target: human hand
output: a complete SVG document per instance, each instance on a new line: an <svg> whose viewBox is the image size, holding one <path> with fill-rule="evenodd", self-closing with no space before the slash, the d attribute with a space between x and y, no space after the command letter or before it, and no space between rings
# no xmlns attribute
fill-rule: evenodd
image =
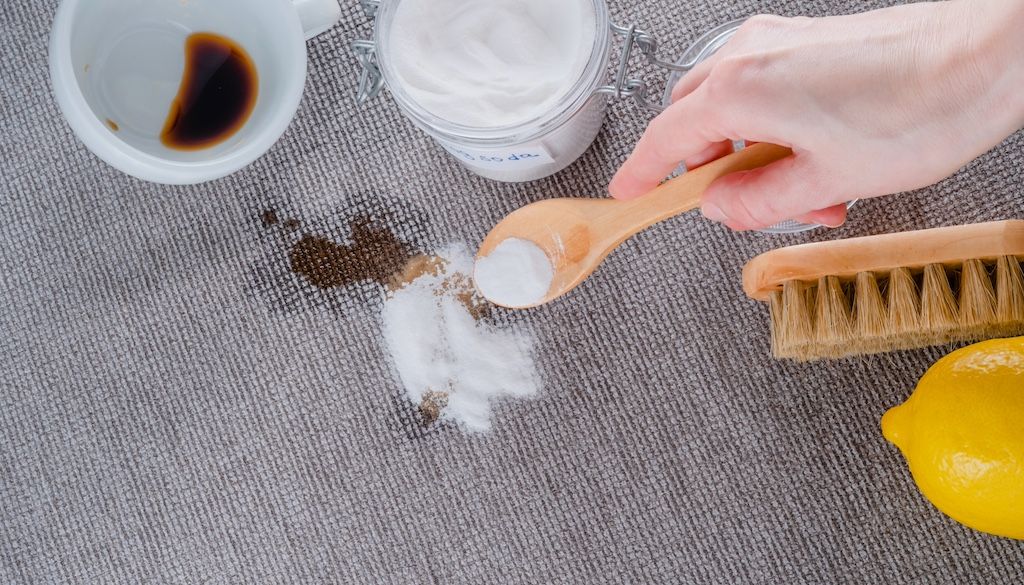
<svg viewBox="0 0 1024 585"><path fill-rule="evenodd" d="M845 221L845 201L920 188L944 179L1024 125L1024 8L1021 0L959 0L946 2L914 4L847 16L820 18L755 17L746 22L724 48L684 76L673 91L673 104L653 121L609 186L612 196L627 200L647 193L682 161L691 169L730 152L732 140L769 142L791 147L795 155L760 169L732 174L716 181L704 195L702 209L706 217L740 230L763 228L789 218L836 227Z"/></svg>

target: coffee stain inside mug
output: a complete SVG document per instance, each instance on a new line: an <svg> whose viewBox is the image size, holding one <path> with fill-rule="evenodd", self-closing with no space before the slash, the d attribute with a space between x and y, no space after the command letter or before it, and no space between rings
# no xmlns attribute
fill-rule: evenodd
<svg viewBox="0 0 1024 585"><path fill-rule="evenodd" d="M162 143L170 149L189 151L205 149L223 142L235 134L248 120L256 104L259 82L256 67L248 53L237 43L226 37L212 33L195 33L188 37L185 44L185 68L178 94L173 101L160 137Z"/></svg>

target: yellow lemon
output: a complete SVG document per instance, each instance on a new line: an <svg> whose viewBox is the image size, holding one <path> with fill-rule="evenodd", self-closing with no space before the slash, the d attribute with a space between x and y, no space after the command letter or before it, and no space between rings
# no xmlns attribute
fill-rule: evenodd
<svg viewBox="0 0 1024 585"><path fill-rule="evenodd" d="M914 392L905 403L890 410L883 416L881 423L884 436L901 450L922 493L940 510L961 523L977 530L1017 539L1024 539L1024 338L989 341L958 350L940 360L923 376Z"/></svg>

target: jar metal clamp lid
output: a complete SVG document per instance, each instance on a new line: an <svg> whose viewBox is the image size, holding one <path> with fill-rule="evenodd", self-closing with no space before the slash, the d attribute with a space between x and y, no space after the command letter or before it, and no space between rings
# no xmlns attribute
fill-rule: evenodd
<svg viewBox="0 0 1024 585"><path fill-rule="evenodd" d="M361 67L356 92L356 102L361 105L378 95L384 87L384 79L375 57L375 43L371 40L357 39L352 42L351 47ZM380 4L380 0L358 0L364 13L369 17L373 17Z"/></svg>
<svg viewBox="0 0 1024 585"><path fill-rule="evenodd" d="M642 107L654 112L661 112L664 108L664 104L650 100L646 81L629 76L629 66L634 50L638 49L649 64L665 69L680 76L694 67L697 62L685 62L673 63L661 60L657 56L658 44L652 35L634 25L623 27L610 22L612 32L623 39L623 45L619 57L619 62L613 84L599 87L596 92L611 95L617 99L631 98Z"/></svg>

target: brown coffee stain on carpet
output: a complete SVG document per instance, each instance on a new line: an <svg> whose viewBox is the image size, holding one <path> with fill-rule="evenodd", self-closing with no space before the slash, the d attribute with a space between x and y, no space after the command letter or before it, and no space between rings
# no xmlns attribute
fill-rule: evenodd
<svg viewBox="0 0 1024 585"><path fill-rule="evenodd" d="M272 209L266 209L260 216L262 223L264 227L270 227L278 224L279 220L276 210Z"/></svg>
<svg viewBox="0 0 1024 585"><path fill-rule="evenodd" d="M290 267L293 272L302 276L313 285L322 289L332 289L370 280L386 286L394 274L402 270L413 254L411 247L386 228L378 225L366 217L355 217L350 223L352 244L338 244L322 236L314 235L305 235L291 247L289 253Z"/></svg>
<svg viewBox="0 0 1024 585"><path fill-rule="evenodd" d="M276 210L272 208L268 208L261 213L260 218L262 225L266 228L270 228L279 225L288 231L294 231L300 228L302 224L300 220L294 218L290 218L282 220Z"/></svg>
<svg viewBox="0 0 1024 585"><path fill-rule="evenodd" d="M445 392L430 391L423 395L422 400L418 408L423 426L431 426L439 419L448 402L449 394Z"/></svg>

